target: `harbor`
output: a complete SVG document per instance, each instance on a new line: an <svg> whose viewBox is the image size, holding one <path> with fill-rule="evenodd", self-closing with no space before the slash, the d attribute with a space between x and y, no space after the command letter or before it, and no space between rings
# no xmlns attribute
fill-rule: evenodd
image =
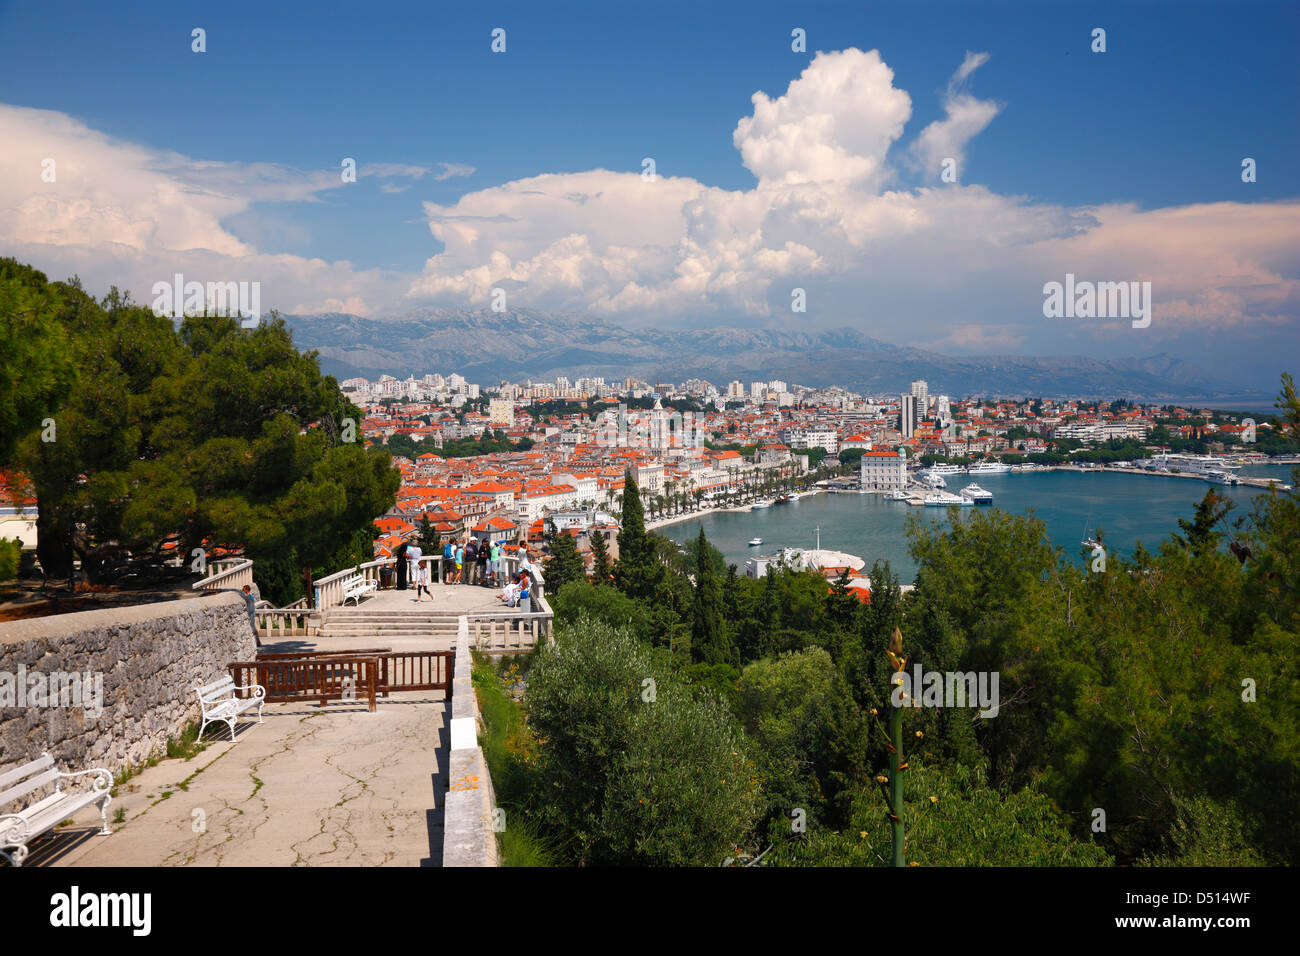
<svg viewBox="0 0 1300 956"><path fill-rule="evenodd" d="M992 506L1018 515L1032 513L1045 524L1048 540L1071 559L1081 551L1081 528L1102 528L1109 552L1131 553L1138 542L1149 548L1179 530L1178 519L1189 519L1208 488L1203 476L1196 481L1174 480L1191 476L1123 469L1037 467L1030 470L981 475L973 479L992 496ZM816 548L819 542L814 529L820 527L820 547L862 557L868 570L877 559L887 560L904 584L914 580L916 565L908 550L906 526L909 516L944 523L952 513L965 516L991 509L982 507L924 507L930 488L912 481L899 499L888 493L844 493L809 496L794 505L781 505L752 512L749 508L685 516L660 532L680 542L695 537L702 526L710 542L743 571L749 558L776 553L785 547ZM1291 476L1289 467L1269 467L1278 478L1240 475L1240 484L1214 488L1235 505L1234 515L1248 513L1252 499L1275 481L1280 487ZM971 483L973 476L960 472L943 476L947 490L956 493ZM763 545L750 545L757 537Z"/></svg>

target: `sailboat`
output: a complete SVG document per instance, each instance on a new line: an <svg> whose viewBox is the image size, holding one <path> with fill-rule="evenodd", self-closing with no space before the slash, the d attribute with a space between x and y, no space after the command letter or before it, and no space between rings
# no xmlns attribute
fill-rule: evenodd
<svg viewBox="0 0 1300 956"><path fill-rule="evenodd" d="M1088 528L1091 522L1091 507L1086 522L1081 543L1083 547L1091 551L1101 546L1100 539L1094 535L1088 534Z"/></svg>

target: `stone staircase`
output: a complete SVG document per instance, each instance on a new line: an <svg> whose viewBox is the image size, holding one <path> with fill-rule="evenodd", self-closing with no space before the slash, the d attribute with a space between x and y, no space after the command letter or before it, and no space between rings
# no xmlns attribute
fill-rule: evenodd
<svg viewBox="0 0 1300 956"><path fill-rule="evenodd" d="M357 608L330 608L326 614L319 635L322 642L338 639L354 642L363 638L368 644L381 645L397 640L406 647L423 640L436 649L450 648L455 643L459 614L448 610L437 611L430 609L392 610L368 609L364 604Z"/></svg>

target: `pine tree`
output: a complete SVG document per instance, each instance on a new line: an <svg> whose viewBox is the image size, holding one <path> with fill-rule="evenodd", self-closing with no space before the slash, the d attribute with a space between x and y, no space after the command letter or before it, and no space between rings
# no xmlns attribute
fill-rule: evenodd
<svg viewBox="0 0 1300 956"><path fill-rule="evenodd" d="M734 656L725 626L722 589L702 526L697 540L696 555L696 572L692 648L695 661L709 664L734 663Z"/></svg>
<svg viewBox="0 0 1300 956"><path fill-rule="evenodd" d="M596 585L609 585L613 572L603 532L593 529L590 534L590 538L593 557L592 580Z"/></svg>

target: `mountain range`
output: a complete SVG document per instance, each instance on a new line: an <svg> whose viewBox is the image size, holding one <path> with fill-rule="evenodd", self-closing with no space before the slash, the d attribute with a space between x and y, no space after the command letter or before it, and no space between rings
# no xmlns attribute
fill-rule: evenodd
<svg viewBox="0 0 1300 956"><path fill-rule="evenodd" d="M1138 358L1102 360L1080 356L949 356L923 349L890 345L847 327L818 331L725 327L686 329L630 328L582 315L513 310L503 312L424 309L388 318L366 318L344 313L283 316L299 348L318 351L323 371L339 378L459 373L479 385L602 375L608 382L631 376L653 383L705 379L722 389L734 378L746 383L776 379L807 386L839 385L866 394L900 393L915 379L926 379L931 393L961 396L1036 396L1183 401L1256 400L1263 397L1230 382L1217 380L1182 360L1162 354Z"/></svg>

